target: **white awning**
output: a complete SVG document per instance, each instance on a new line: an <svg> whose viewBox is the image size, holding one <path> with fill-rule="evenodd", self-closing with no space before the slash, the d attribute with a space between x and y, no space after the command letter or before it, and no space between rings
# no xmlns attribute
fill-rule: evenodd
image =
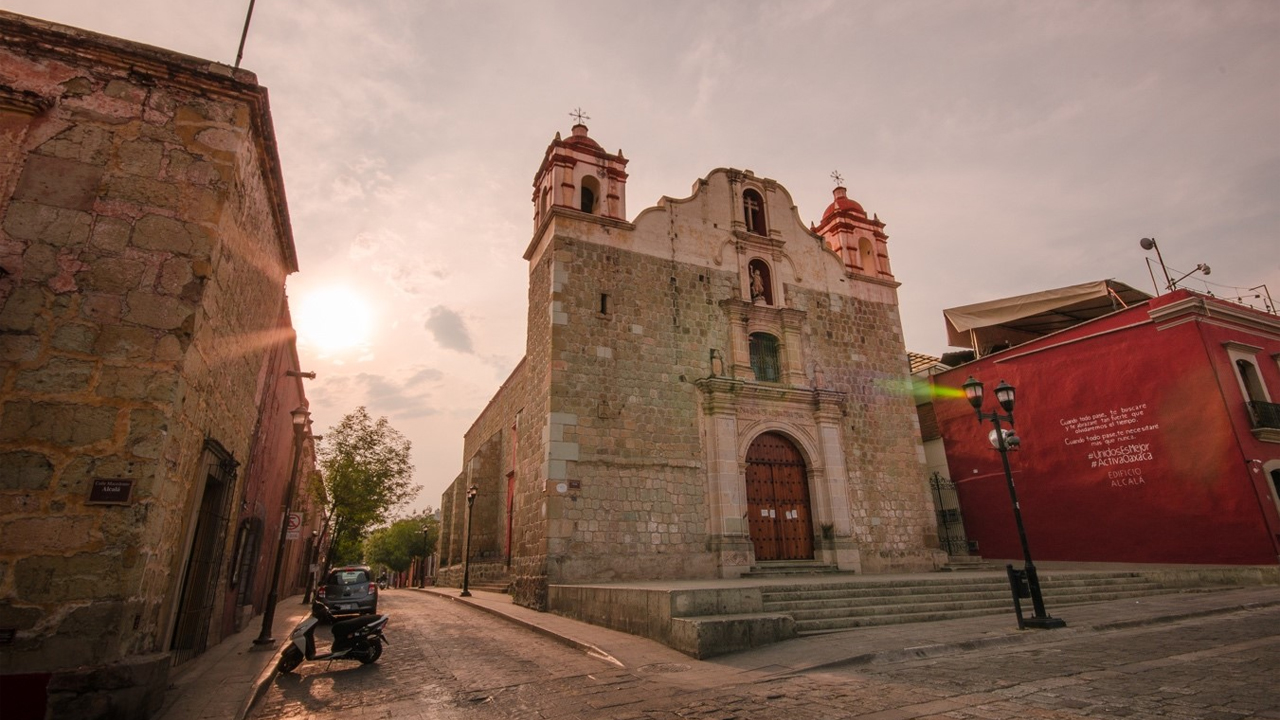
<svg viewBox="0 0 1280 720"><path fill-rule="evenodd" d="M968 347L979 351L1001 344L1014 345L1100 317L1130 305L1148 300L1150 296L1125 284L1110 280L1085 283L1002 299L983 302L944 310L949 344L954 347Z"/></svg>

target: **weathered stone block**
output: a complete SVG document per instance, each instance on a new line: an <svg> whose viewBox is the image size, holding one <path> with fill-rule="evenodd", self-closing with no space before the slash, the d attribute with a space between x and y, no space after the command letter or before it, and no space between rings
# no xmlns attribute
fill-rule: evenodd
<svg viewBox="0 0 1280 720"><path fill-rule="evenodd" d="M122 143L118 152L119 168L127 173L149 178L157 178L160 174L164 148L162 144L158 142L142 140L135 140Z"/></svg>
<svg viewBox="0 0 1280 720"><path fill-rule="evenodd" d="M89 242L93 247L106 251L116 253L121 252L127 247L132 228L131 224L124 220L100 215L96 217Z"/></svg>
<svg viewBox="0 0 1280 720"><path fill-rule="evenodd" d="M3 342L0 342L0 359L10 363L29 362L35 360L40 354L40 338L33 334L16 335L10 334L5 336ZM12 368L0 368L0 384L3 384L5 374L12 372Z"/></svg>
<svg viewBox="0 0 1280 720"><path fill-rule="evenodd" d="M173 208L178 207L180 194L177 186L167 182L133 176L117 176L108 178L103 182L104 190L102 194L104 198L132 202L144 207Z"/></svg>
<svg viewBox="0 0 1280 720"><path fill-rule="evenodd" d="M194 308L188 303L179 298L159 295L151 292L135 291L127 294L124 320L148 327L164 330L172 330L183 326L194 312Z"/></svg>
<svg viewBox="0 0 1280 720"><path fill-rule="evenodd" d="M88 353L92 351L94 342L98 334L98 328L90 325L75 323L61 326L56 329L52 338L52 347L57 350L69 352Z"/></svg>
<svg viewBox="0 0 1280 720"><path fill-rule="evenodd" d="M44 516L20 518L8 521L0 521L0 536L4 536L6 551L19 555L30 553L58 553L80 548L88 544L94 524L93 518L85 516Z"/></svg>
<svg viewBox="0 0 1280 720"><path fill-rule="evenodd" d="M163 293L171 295L183 295L186 288L193 278L192 263L188 258L174 257L162 264L157 282L158 289ZM183 298L190 300L198 300L198 295L193 298Z"/></svg>
<svg viewBox="0 0 1280 720"><path fill-rule="evenodd" d="M46 296L44 292L38 288L22 286L15 289L6 300L4 305L0 310L0 331L15 332L30 332L36 329L38 316L45 306Z"/></svg>
<svg viewBox="0 0 1280 720"><path fill-rule="evenodd" d="M203 246L192 235L192 226L177 220L159 215L148 215L138 220L135 226L131 242L137 248L190 255Z"/></svg>
<svg viewBox="0 0 1280 720"><path fill-rule="evenodd" d="M23 254L22 261L23 279L29 282L40 283L46 282L57 275L60 270L57 249L52 246L38 242L32 242Z"/></svg>
<svg viewBox="0 0 1280 720"><path fill-rule="evenodd" d="M86 293L81 300L80 313L86 319L103 324L118 323L121 317L123 309L123 296L100 293Z"/></svg>
<svg viewBox="0 0 1280 720"><path fill-rule="evenodd" d="M0 440L28 439L46 442L66 447L77 447L108 439L113 437L117 413L114 408L89 407L72 403L9 401L3 405L3 421L0 425Z"/></svg>
<svg viewBox="0 0 1280 720"><path fill-rule="evenodd" d="M44 366L19 371L16 377L15 388L34 393L68 393L86 390L95 369L94 363L70 358L51 358Z"/></svg>
<svg viewBox="0 0 1280 720"><path fill-rule="evenodd" d="M8 601L0 601L0 627L14 628L20 630L28 630L34 627L44 614L40 608L16 606Z"/></svg>
<svg viewBox="0 0 1280 720"><path fill-rule="evenodd" d="M69 159L32 154L28 159L13 195L14 200L23 200L61 208L83 211L88 211L92 209L104 171L101 165L89 164Z"/></svg>
<svg viewBox="0 0 1280 720"><path fill-rule="evenodd" d="M150 360L156 347L155 331L144 328L125 326L108 326L103 328L94 346L95 352L107 359Z"/></svg>
<svg viewBox="0 0 1280 720"><path fill-rule="evenodd" d="M83 244L87 240L92 223L92 216L85 212L57 207L26 201L13 201L10 206L3 223L4 230L15 238L30 241L38 241L57 246L71 246Z"/></svg>
<svg viewBox="0 0 1280 720"><path fill-rule="evenodd" d="M168 420L164 413L158 410L144 409L131 412L129 416L129 429L126 441L128 447L133 455L146 458L158 458L168 431Z"/></svg>
<svg viewBox="0 0 1280 720"><path fill-rule="evenodd" d="M85 290L117 294L122 294L138 288L146 270L146 265L139 260L119 257L99 259L77 275L77 281Z"/></svg>
<svg viewBox="0 0 1280 720"><path fill-rule="evenodd" d="M24 451L0 452L0 490L39 490L47 488L53 472L52 462L44 455L36 452Z"/></svg>
<svg viewBox="0 0 1280 720"><path fill-rule="evenodd" d="M18 560L13 567L14 585L19 597L34 603L57 602L80 599L121 597L125 590L121 583L121 574L118 556L94 552L83 552L66 557L32 556Z"/></svg>
<svg viewBox="0 0 1280 720"><path fill-rule="evenodd" d="M111 142L111 134L108 129L91 123L83 123L73 125L40 145L37 150L44 155L73 160L92 165L105 165L109 158ZM67 82L69 87L84 87L78 78ZM82 93L68 92L69 97L76 97Z"/></svg>

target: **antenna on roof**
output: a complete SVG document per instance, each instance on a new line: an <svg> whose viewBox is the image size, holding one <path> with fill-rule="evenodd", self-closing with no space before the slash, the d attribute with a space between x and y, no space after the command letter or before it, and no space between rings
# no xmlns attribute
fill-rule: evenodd
<svg viewBox="0 0 1280 720"><path fill-rule="evenodd" d="M235 68L239 68L241 60L243 56L243 52L249 26L254 7L255 0L250 0L242 33L234 65Z"/></svg>

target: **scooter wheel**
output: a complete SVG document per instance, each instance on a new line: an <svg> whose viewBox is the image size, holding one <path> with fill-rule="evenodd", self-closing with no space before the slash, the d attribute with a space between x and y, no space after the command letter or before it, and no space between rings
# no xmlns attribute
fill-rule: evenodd
<svg viewBox="0 0 1280 720"><path fill-rule="evenodd" d="M376 661L380 656L382 652L382 643L378 640L374 639L369 641L367 648L359 657L360 662L364 664L370 664Z"/></svg>
<svg viewBox="0 0 1280 720"><path fill-rule="evenodd" d="M277 666L278 673L289 673L299 665L304 658L303 654L295 645L289 645L283 652Z"/></svg>

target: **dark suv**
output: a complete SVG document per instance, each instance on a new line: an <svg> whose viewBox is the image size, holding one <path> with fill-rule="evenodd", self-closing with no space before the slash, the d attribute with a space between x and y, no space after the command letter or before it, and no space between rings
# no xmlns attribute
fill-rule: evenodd
<svg viewBox="0 0 1280 720"><path fill-rule="evenodd" d="M373 614L377 612L378 588L373 579L371 569L366 566L348 566L333 569L316 592L316 604L323 607L330 615Z"/></svg>

